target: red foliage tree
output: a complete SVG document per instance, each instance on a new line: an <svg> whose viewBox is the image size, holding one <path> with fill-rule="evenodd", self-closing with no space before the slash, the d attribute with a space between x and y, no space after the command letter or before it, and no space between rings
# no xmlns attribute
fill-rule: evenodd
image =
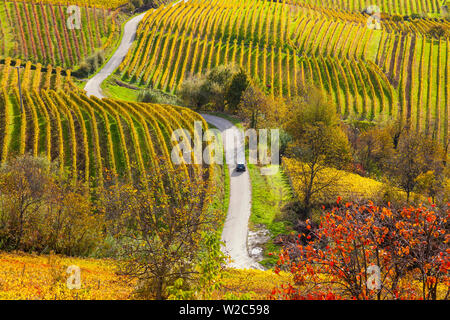
<svg viewBox="0 0 450 320"><path fill-rule="evenodd" d="M348 203L340 206L338 198L338 206L325 213L318 228L313 230L307 220L309 233L299 234L297 242L286 246L282 251L275 271L288 270L293 274L294 283L273 290L271 298L276 299L426 299L449 298L449 276L450 258L448 220L450 213L449 204L444 208L437 208L433 205L395 209L388 207L379 207L372 204L362 205Z"/></svg>

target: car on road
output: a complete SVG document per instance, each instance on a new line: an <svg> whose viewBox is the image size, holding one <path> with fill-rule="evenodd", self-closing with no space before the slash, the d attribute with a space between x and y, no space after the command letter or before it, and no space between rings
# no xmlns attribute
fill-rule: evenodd
<svg viewBox="0 0 450 320"><path fill-rule="evenodd" d="M236 169L237 172L245 172L246 170L246 168L244 164L237 164Z"/></svg>

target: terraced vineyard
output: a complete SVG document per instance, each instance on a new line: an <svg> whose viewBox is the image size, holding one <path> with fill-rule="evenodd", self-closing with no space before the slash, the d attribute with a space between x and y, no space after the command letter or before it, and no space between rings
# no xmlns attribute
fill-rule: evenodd
<svg viewBox="0 0 450 320"><path fill-rule="evenodd" d="M290 3L298 4L299 3L304 3L338 9L353 11L362 11L370 5L375 5L379 7L382 12L393 14L408 15L412 13L421 14L429 14L441 12L441 6L449 1L443 0L374 0L370 1L354 0L291 0Z"/></svg>
<svg viewBox="0 0 450 320"><path fill-rule="evenodd" d="M155 168L157 158L170 159L171 143L170 138L173 130L181 128L192 128L194 120L202 121L199 115L185 108L153 104L127 103L122 101L91 99L78 90L71 82L70 73L63 72L60 68L47 68L46 72L42 72L40 65L32 66L31 62L27 62L21 78L25 112L21 112L19 92L17 88L17 73L13 66L20 65L20 60L13 62L7 58L5 64L0 66L1 91L0 102L0 129L1 163L12 155L30 153L34 155L43 155L52 160L57 160L71 171L72 176L88 181L92 181L93 185L101 185L106 173L118 174L132 181L135 177Z"/></svg>
<svg viewBox="0 0 450 320"><path fill-rule="evenodd" d="M129 1L127 0L68 0L64 1L54 0L38 0L40 1L32 0L24 0L25 2L29 2L34 3L39 2L53 4L58 4L58 5L62 3L71 5L75 5L84 6L86 5L90 7L93 6L97 7L115 9L127 3Z"/></svg>
<svg viewBox="0 0 450 320"><path fill-rule="evenodd" d="M450 189L448 162L450 108L450 19L446 0L149 0L0 0L0 254L5 270L0 273L0 297L27 299L92 299L101 297L152 299L268 298L273 299L399 299L448 297L448 247L445 242ZM253 155L252 144L256 142L259 165L251 163L241 172L241 152ZM204 151L227 160L227 164L220 167L195 158ZM196 128L209 129L205 119L225 137L221 142L218 136L199 136ZM78 259L58 259L54 253L107 259L98 262ZM275 280L266 273L238 270L265 267L281 272ZM242 140L229 139L240 127L249 129ZM369 14L374 5L380 9L377 25ZM70 18L80 9L80 24ZM413 206L427 197L429 205ZM194 165L176 161L190 157ZM201 116L188 107L207 113Z"/></svg>
<svg viewBox="0 0 450 320"><path fill-rule="evenodd" d="M106 175L119 175L130 181L138 181L137 177L155 169L159 158L170 160L172 148L171 135L174 130L184 128L192 132L195 120L205 123L199 115L185 108L153 104L129 103L108 99L88 98L82 90L74 84L71 70L95 51L112 49L120 34L120 28L116 20L119 11L111 11L127 1L70 1L63 5L56 1L0 1L0 162L4 163L10 157L27 153L37 156L42 155L61 164L61 170L68 170L72 177L88 182L94 187L101 186ZM68 14L66 5L79 4L81 16L80 29L69 30L67 22Z"/></svg>
<svg viewBox="0 0 450 320"><path fill-rule="evenodd" d="M86 6L91 7L103 8L110 9L116 9L127 4L130 0L67 0L63 1L57 0L24 0L21 2L40 3L47 3L57 5L63 4L66 5L76 5L82 7ZM159 6L169 1L167 0L154 0L153 3L154 6Z"/></svg>
<svg viewBox="0 0 450 320"><path fill-rule="evenodd" d="M105 8L89 7L87 2L82 2L80 9L80 23L79 28L69 28L67 21L72 13L67 11L68 7L66 5L35 2L3 1L0 4L0 57L12 56L37 63L50 64L73 69L90 55L99 50L108 50L120 36L120 27L116 20L117 11ZM95 4L95 0L90 2Z"/></svg>
<svg viewBox="0 0 450 320"><path fill-rule="evenodd" d="M449 102L449 38L430 36L429 30L434 27L449 29L450 21L444 20L418 19L399 21L387 17L381 21L382 30L367 28L367 17L361 13L316 6L300 1L285 1L281 3L256 0L247 1L235 0L214 0L210 1L191 1L174 6L163 7L148 13L139 27L136 44L119 68L122 79L146 87L152 87L175 93L184 79L222 64L238 64L271 94L288 97L294 94L302 82L310 80L327 92L341 114L345 117L356 117L362 119L387 119L397 117L419 129L424 130L443 142L448 140Z"/></svg>

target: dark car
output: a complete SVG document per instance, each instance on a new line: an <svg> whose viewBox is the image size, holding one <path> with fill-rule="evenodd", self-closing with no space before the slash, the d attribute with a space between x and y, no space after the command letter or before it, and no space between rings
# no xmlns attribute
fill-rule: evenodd
<svg viewBox="0 0 450 320"><path fill-rule="evenodd" d="M245 172L246 170L246 168L244 164L237 164L236 171L239 172Z"/></svg>

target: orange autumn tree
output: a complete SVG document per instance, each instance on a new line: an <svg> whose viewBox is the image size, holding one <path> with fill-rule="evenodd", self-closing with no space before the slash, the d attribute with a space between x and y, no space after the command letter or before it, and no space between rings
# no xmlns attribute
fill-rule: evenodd
<svg viewBox="0 0 450 320"><path fill-rule="evenodd" d="M449 205L444 208L437 208L433 205L396 209L388 207L378 207L371 203L367 205L351 204L339 205L339 198L337 207L325 213L319 226L314 230L308 220L304 233L299 234L296 242L285 246L280 255L278 265L275 271L288 270L293 274L294 282L273 290L271 298L277 299L449 299L449 282L450 250L448 246L450 238L448 231Z"/></svg>

